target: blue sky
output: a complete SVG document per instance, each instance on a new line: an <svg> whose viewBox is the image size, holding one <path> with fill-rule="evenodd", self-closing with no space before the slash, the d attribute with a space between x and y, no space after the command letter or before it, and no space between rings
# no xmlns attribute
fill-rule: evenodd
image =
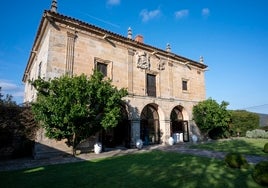
<svg viewBox="0 0 268 188"><path fill-rule="evenodd" d="M268 0L262 0L138 0L67 0L58 0L58 12L65 15L90 23L107 30L126 36L128 27L132 28L133 36L143 34L145 43L162 49L166 49L166 44L170 43L172 52L185 57L198 61L200 56L204 56L204 63L208 65L208 70L206 74L206 88L207 98L211 97L219 102L226 101L230 103L228 109L243 109L268 114ZM43 11L50 8L51 0L1 0L0 13L0 84L3 93L13 94L15 100L20 104L23 100L23 88L22 77Z"/></svg>

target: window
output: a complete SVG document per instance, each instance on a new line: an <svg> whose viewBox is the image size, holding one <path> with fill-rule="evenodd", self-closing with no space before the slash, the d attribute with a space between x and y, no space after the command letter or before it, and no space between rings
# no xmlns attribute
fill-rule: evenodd
<svg viewBox="0 0 268 188"><path fill-rule="evenodd" d="M38 77L41 77L42 63L43 62L40 62L38 68Z"/></svg>
<svg viewBox="0 0 268 188"><path fill-rule="evenodd" d="M102 63L98 62L97 63L97 70L101 72L106 78L107 75L107 64Z"/></svg>
<svg viewBox="0 0 268 188"><path fill-rule="evenodd" d="M147 95L150 96L156 97L156 76L151 74L147 74Z"/></svg>
<svg viewBox="0 0 268 188"><path fill-rule="evenodd" d="M188 89L188 81L186 80L182 80L182 89L183 91L187 91Z"/></svg>
<svg viewBox="0 0 268 188"><path fill-rule="evenodd" d="M113 65L113 62L109 60L106 60L96 57L94 59L94 69L99 71L100 72L105 76L103 77L106 77L110 79L113 79L113 75L112 73L113 67L112 69Z"/></svg>

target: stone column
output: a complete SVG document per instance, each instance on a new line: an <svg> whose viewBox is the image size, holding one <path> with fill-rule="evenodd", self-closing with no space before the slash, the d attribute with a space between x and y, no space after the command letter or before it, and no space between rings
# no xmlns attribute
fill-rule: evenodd
<svg viewBox="0 0 268 188"><path fill-rule="evenodd" d="M173 72L172 68L173 70L173 66L172 62L168 62L168 68L169 74L168 72L169 76L169 81L168 85L169 83L170 94L171 98L174 98L173 89Z"/></svg>
<svg viewBox="0 0 268 188"><path fill-rule="evenodd" d="M75 33L67 32L67 42L66 59L66 71L65 69L66 74L71 75L73 75L74 57L75 43L75 40L77 36Z"/></svg>
<svg viewBox="0 0 268 188"><path fill-rule="evenodd" d="M170 127L170 120L164 120L163 122L165 126L165 131L162 138L163 138L163 140L164 144L168 144L168 140L170 136L171 132Z"/></svg>
<svg viewBox="0 0 268 188"><path fill-rule="evenodd" d="M133 94L133 71L134 57L135 51L132 49L128 49L128 56L127 63L128 67L127 65L128 73L128 90L129 94Z"/></svg>

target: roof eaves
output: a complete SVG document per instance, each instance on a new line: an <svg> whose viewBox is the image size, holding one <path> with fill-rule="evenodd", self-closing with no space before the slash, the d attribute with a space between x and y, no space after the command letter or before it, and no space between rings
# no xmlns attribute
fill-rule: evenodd
<svg viewBox="0 0 268 188"><path fill-rule="evenodd" d="M73 22L73 24L78 25L83 29L89 28L94 30L97 33L101 33L103 36L108 34L109 38L113 38L123 43L127 43L127 44L131 45L151 51L149 50L153 51L151 52L158 51L162 55L168 57L183 60L189 62L190 62L191 65L196 66L202 69L208 68L206 67L208 66L204 64L190 59L176 54L171 52L168 52L162 49L143 43L133 40L135 39L130 39L126 37L101 28L96 26L77 19L67 16L57 13L49 11L44 11L47 13L56 18L59 18L59 20L64 20L67 22Z"/></svg>

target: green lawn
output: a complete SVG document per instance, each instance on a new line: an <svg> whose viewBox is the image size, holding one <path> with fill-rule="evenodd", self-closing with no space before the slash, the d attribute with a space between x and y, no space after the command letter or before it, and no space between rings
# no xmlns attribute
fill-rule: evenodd
<svg viewBox="0 0 268 188"><path fill-rule="evenodd" d="M219 151L228 152L236 152L247 155L253 155L264 156L268 156L267 153L265 153L262 151L264 147L265 143L268 143L268 139L259 139L241 138L237 138L233 139L223 140L208 142L209 143L191 145L190 148L204 149L209 150Z"/></svg>
<svg viewBox="0 0 268 188"><path fill-rule="evenodd" d="M27 188L34 187L45 187L49 188L58 187L62 187L66 188L73 187L81 188L86 187L126 187L130 188L135 187L181 187L186 188L191 187L195 188L210 187L224 188L241 187L260 187L254 181L251 176L253 165L248 169L234 169L228 168L222 160L219 160L170 152L154 151L146 152L90 161L60 165L46 166L31 169L6 172L0 172L0 187L3 188L23 187Z"/></svg>

